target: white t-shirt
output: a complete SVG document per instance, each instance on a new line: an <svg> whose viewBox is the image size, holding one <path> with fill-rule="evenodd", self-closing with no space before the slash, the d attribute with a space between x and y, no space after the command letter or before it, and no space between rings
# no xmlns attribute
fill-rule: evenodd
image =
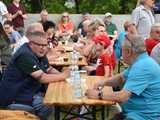
<svg viewBox="0 0 160 120"><path fill-rule="evenodd" d="M4 17L3 16L8 13L8 11L6 6L1 0L0 2L0 22L2 23L4 21Z"/></svg>
<svg viewBox="0 0 160 120"><path fill-rule="evenodd" d="M15 47L12 53L13 54L24 44L29 42L29 39L24 35L18 42Z"/></svg>

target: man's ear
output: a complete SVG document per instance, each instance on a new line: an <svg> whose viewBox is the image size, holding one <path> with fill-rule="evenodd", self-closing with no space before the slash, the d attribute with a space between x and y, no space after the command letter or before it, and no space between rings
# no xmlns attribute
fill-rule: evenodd
<svg viewBox="0 0 160 120"><path fill-rule="evenodd" d="M130 57L131 56L133 52L132 49L127 49L126 52L127 52L127 56Z"/></svg>

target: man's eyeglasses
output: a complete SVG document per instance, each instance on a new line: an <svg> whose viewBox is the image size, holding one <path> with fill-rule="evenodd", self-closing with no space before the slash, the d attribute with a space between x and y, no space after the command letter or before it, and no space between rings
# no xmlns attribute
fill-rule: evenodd
<svg viewBox="0 0 160 120"><path fill-rule="evenodd" d="M50 45L46 44L42 44L32 41L29 42L32 43L40 47L48 47Z"/></svg>

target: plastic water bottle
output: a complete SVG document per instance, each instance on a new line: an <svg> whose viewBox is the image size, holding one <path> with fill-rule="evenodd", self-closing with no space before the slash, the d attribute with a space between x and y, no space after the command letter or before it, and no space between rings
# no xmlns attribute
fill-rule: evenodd
<svg viewBox="0 0 160 120"><path fill-rule="evenodd" d="M71 54L71 59L72 65L76 65L78 60L78 56L76 51L74 50Z"/></svg>
<svg viewBox="0 0 160 120"><path fill-rule="evenodd" d="M75 77L74 78L74 82L73 86L74 90L74 94L75 98L81 98L82 96L81 82L80 74L78 70L75 70L74 73Z"/></svg>

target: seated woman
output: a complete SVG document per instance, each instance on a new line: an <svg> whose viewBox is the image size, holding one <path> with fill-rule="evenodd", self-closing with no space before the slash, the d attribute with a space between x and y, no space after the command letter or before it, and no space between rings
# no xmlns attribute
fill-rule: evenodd
<svg viewBox="0 0 160 120"><path fill-rule="evenodd" d="M6 33L7 34L10 41L11 46L13 49L22 37L19 33L20 32L18 32L15 30L14 30L12 21L10 21L8 20L4 22L3 27Z"/></svg>
<svg viewBox="0 0 160 120"><path fill-rule="evenodd" d="M42 24L43 26L44 32L46 32L48 40L48 43L50 48L53 47L53 48L57 46L58 44L57 37L56 39L55 32L55 23L54 23L51 21L47 21Z"/></svg>
<svg viewBox="0 0 160 120"><path fill-rule="evenodd" d="M46 32L47 36L48 43L49 49L47 56L49 60L52 59L54 59L60 56L61 52L64 52L64 48L63 48L59 46L58 45L58 41L56 36L55 35L55 24L51 21L47 21L42 24L43 26L44 32Z"/></svg>
<svg viewBox="0 0 160 120"><path fill-rule="evenodd" d="M62 15L62 16L59 22L57 28L58 26L58 30L57 34L58 36L64 38L62 39L68 40L73 33L75 26L73 22L71 20L68 13L66 12L65 11Z"/></svg>
<svg viewBox="0 0 160 120"><path fill-rule="evenodd" d="M6 33L3 28L2 24L0 22L0 54L1 64L3 65L7 65L9 63L11 56L11 51L12 53L10 45L10 41Z"/></svg>
<svg viewBox="0 0 160 120"><path fill-rule="evenodd" d="M96 70L96 75L99 76L111 77L112 76L112 72L113 68L112 67L112 63L110 55L109 56L106 52L106 48L111 44L111 42L107 35L102 34L100 35L95 36L93 40L95 43L96 51L98 54L98 58L96 64L96 66L87 66L85 67L88 72L90 72Z"/></svg>

